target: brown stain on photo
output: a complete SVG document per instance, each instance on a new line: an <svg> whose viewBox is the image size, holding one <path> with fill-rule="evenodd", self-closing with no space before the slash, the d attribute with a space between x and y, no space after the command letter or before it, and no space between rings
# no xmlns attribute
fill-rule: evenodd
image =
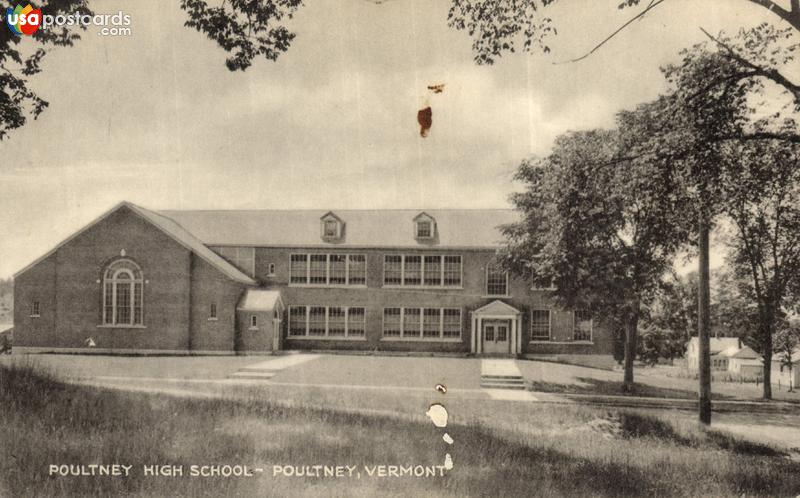
<svg viewBox="0 0 800 498"><path fill-rule="evenodd" d="M428 106L418 111L417 119L420 126L420 137L426 137L432 125L432 110L430 106Z"/></svg>
<svg viewBox="0 0 800 498"><path fill-rule="evenodd" d="M435 94L439 94L443 92L445 85L446 84L436 84L434 85L429 85L428 84L427 89L432 91Z"/></svg>

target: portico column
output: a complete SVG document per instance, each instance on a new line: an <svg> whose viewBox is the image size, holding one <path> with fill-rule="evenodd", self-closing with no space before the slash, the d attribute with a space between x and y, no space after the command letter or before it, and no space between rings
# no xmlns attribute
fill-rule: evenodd
<svg viewBox="0 0 800 498"><path fill-rule="evenodd" d="M476 353L481 355L482 351L482 325L483 317L478 315L476 322Z"/></svg>
<svg viewBox="0 0 800 498"><path fill-rule="evenodd" d="M511 319L511 334L510 349L510 353L515 354L516 352L517 336L516 338L517 330L517 316Z"/></svg>
<svg viewBox="0 0 800 498"><path fill-rule="evenodd" d="M470 331L471 335L470 340L471 353L476 353L476 317L474 313L470 311L470 323L471 327Z"/></svg>

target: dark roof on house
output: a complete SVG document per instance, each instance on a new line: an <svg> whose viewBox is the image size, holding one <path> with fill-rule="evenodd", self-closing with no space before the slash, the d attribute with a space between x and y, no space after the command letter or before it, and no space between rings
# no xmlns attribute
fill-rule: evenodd
<svg viewBox="0 0 800 498"><path fill-rule="evenodd" d="M503 237L498 226L518 221L517 211L506 209L461 209L419 210L235 210L210 211L174 210L158 212L171 219L207 245L275 246L280 247L381 247L404 248L437 247L450 248L494 248L503 244ZM320 235L320 218L330 211L344 222L342 237L334 242L325 242ZM436 233L431 241L420 242L415 237L414 218L423 211L436 221Z"/></svg>

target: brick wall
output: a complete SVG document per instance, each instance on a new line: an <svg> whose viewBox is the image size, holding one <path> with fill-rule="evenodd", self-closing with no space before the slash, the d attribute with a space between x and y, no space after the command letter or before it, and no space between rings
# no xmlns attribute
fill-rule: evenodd
<svg viewBox="0 0 800 498"><path fill-rule="evenodd" d="M192 305L191 320L191 349L197 351L233 351L235 342L236 318L236 307L244 292L245 286L235 282L225 276L221 272L199 257L192 255L192 262L191 299ZM215 320L210 317L212 303L216 306L217 316Z"/></svg>
<svg viewBox="0 0 800 498"><path fill-rule="evenodd" d="M85 342L90 336L99 348L186 350L189 344L190 252L126 207L122 207L64 244L47 258L15 278L15 346L79 348L86 346ZM102 273L108 263L118 258L124 249L127 258L140 264L144 279L144 328L108 328L102 326ZM28 315L33 299L41 302L41 317L31 319Z"/></svg>
<svg viewBox="0 0 800 498"><path fill-rule="evenodd" d="M373 249L357 250L327 249L282 248L256 248L255 277L265 286L282 288L285 305L362 306L366 308L366 340L299 339L287 337L285 347L289 349L331 349L452 352L468 352L470 348L470 312L498 298L486 296L486 266L492 259L493 251L485 250L422 251ZM545 291L532 291L523 281L511 278L509 284L509 297L500 299L522 311L522 351L527 352L611 353L610 335L599 325L594 325L593 344L572 344L573 326L573 313L555 308ZM457 289L408 289L383 287L383 263L385 254L433 254L438 253L462 255L462 287ZM382 340L383 307L453 307L462 309L462 333L460 342ZM340 253L365 254L367 258L367 287L289 286L291 253ZM530 309L552 309L552 340L548 343L530 343ZM275 265L275 276L267 274L270 263Z"/></svg>

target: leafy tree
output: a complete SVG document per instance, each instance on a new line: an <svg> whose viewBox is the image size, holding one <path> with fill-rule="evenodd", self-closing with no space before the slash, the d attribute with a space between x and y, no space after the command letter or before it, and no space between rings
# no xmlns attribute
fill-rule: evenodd
<svg viewBox="0 0 800 498"><path fill-rule="evenodd" d="M233 54L224 61L230 71L247 69L258 56L274 62L280 54L288 50L295 36L285 24L302 4L302 0L222 0L217 7L204 0L181 0L180 6L187 14L186 26L206 35L213 40L226 52ZM13 34L3 26L0 30L0 140L7 138L9 132L24 125L30 117L37 118L49 103L31 90L28 84L28 78L40 72L42 60L51 48L58 46L72 46L80 37L79 31L86 27L64 26L38 30L31 36L20 37ZM88 6L90 0L50 0L42 6L43 14L52 15L93 15ZM26 47L32 41L35 48Z"/></svg>
<svg viewBox="0 0 800 498"><path fill-rule="evenodd" d="M50 48L57 46L70 46L81 37L75 26L67 26L59 28L39 29L33 35L22 38L13 34L3 25L0 30L0 140L6 138L9 132L24 125L27 121L29 115L35 118L48 106L48 102L28 87L28 78L40 72L42 60ZM69 15L73 14L92 15L85 0L52 0L45 6L47 15ZM25 45L32 42L32 47Z"/></svg>
<svg viewBox="0 0 800 498"><path fill-rule="evenodd" d="M773 353L773 339L785 317L786 299L794 280L800 275L800 146L773 140L747 143L733 150L739 161L733 161L722 182L725 187L725 210L734 227L727 241L731 251L731 261L737 273L748 277L746 291L755 303L758 319L755 337L757 349L764 356L764 398L771 399L770 367Z"/></svg>
<svg viewBox="0 0 800 498"><path fill-rule="evenodd" d="M727 260L725 269L717 274L715 281L715 298L711 305L711 314L716 336L741 338L746 344L758 351L757 341L754 337L754 332L758 326L758 319L755 301L750 290L748 275L737 271L731 265L731 261Z"/></svg>
<svg viewBox="0 0 800 498"><path fill-rule="evenodd" d="M633 385L633 360L636 353L637 331L643 308L654 296L661 276L671 265L673 256L686 237L683 224L678 222L676 213L685 201L671 177L649 163L620 160L620 153L625 150L626 135L615 131L593 130L585 132L573 132L558 137L550 155L537 160L523 161L517 173L517 179L525 183L526 191L512 195L512 202L522 214L522 221L503 227L509 242L504 261L511 270L538 285L546 287L553 285L555 300L568 307L589 309L601 320L613 324L622 324L625 330L624 381L626 390Z"/></svg>
<svg viewBox="0 0 800 498"><path fill-rule="evenodd" d="M792 378L792 371L794 367L794 362L797 361L797 352L800 347L800 324L795 320L784 320L776 333L774 343L775 351L780 354L780 360L781 366L788 369L790 374L789 377ZM794 386L790 383L789 390L793 391Z"/></svg>
<svg viewBox="0 0 800 498"><path fill-rule="evenodd" d="M520 49L525 52L536 50L550 52L546 39L557 34L555 23L547 14L547 8L557 0L526 0L511 2L504 0L453 0L448 15L448 25L456 29L466 31L473 41L472 47L476 64L491 64L507 53L513 53ZM784 68L775 67L775 64L762 64L765 53L760 51L770 42L765 39L740 51L733 49L724 42L706 33L722 50L722 56L728 59L728 68L736 68L737 79L753 81L762 78L770 79L783 86L800 102L800 86L792 82ZM790 0L789 10L770 0L738 0L739 4L751 3L765 8L790 26L784 33L800 32L800 0ZM574 60L580 60L591 54L635 21L648 14L662 4L665 0L649 0L644 8L599 43L585 55ZM623 0L619 5L620 9L639 6L642 0ZM722 79L719 83L730 83L731 79Z"/></svg>
<svg viewBox="0 0 800 498"><path fill-rule="evenodd" d="M661 357L671 360L677 357L682 357L693 330L696 330L697 313L696 273L694 279L688 278L683 279L670 271L661 282L657 292L643 314L643 342L647 347L639 350L639 356L644 360L649 354L655 354L655 360Z"/></svg>
<svg viewBox="0 0 800 498"><path fill-rule="evenodd" d="M210 6L206 0L181 0L180 7L189 14L185 25L207 35L211 39L215 41L224 51L234 53L225 62L228 69L232 71L247 69L256 57L261 56L270 61L275 61L280 54L287 51L296 35L281 23L292 18L298 8L302 6L302 0L223 0L218 7Z"/></svg>

